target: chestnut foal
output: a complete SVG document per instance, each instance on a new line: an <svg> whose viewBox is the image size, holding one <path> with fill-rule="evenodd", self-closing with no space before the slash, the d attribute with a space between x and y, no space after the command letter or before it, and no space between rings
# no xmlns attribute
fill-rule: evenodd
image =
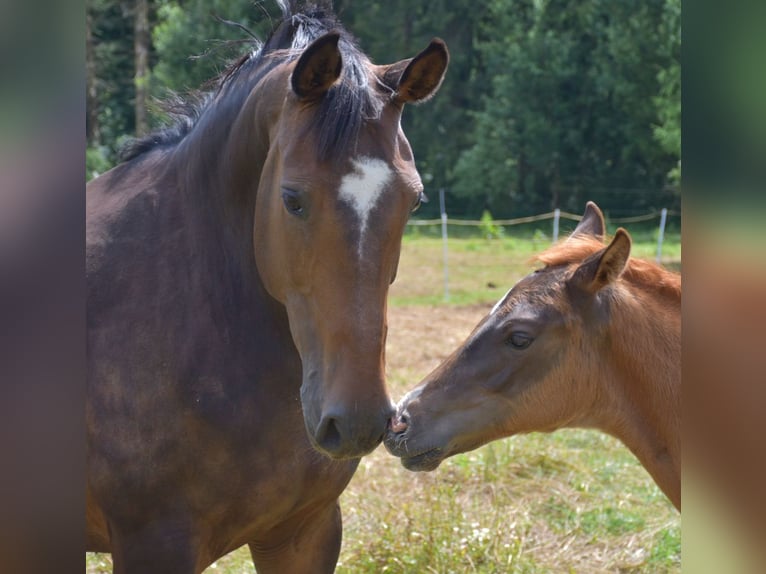
<svg viewBox="0 0 766 574"><path fill-rule="evenodd" d="M589 201L581 222L568 239L536 257L545 266L522 279L505 295L457 350L402 399L387 431L385 445L409 470L433 470L447 457L476 448L490 441L519 433L573 427L598 428L620 439L637 457L678 510L681 504L681 277L649 262L630 258L631 237L620 227L609 244L604 246L605 221L598 207Z"/></svg>

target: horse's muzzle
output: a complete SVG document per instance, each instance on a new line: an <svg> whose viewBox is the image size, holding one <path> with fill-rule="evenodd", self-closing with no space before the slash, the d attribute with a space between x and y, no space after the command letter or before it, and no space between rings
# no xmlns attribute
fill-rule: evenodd
<svg viewBox="0 0 766 574"><path fill-rule="evenodd" d="M388 422L394 411L394 406L390 406L378 412L367 415L359 412L350 413L345 411L339 410L324 413L312 436L314 446L321 452L334 459L358 458L372 452L382 441L387 428Z"/></svg>

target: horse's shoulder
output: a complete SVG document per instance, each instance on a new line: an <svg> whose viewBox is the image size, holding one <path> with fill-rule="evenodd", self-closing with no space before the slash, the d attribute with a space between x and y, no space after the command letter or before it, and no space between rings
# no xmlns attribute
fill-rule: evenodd
<svg viewBox="0 0 766 574"><path fill-rule="evenodd" d="M129 164L119 166L88 183L86 187L86 234L85 238L86 274L89 283L98 282L100 276L106 284L115 280L115 275L122 276L116 266L125 266L138 257L146 258L152 237L156 237L159 220L159 197L161 193L157 183Z"/></svg>
<svg viewBox="0 0 766 574"><path fill-rule="evenodd" d="M161 184L158 178L152 176L150 170L143 169L129 161L128 163L119 165L88 183L86 187L86 205L88 226L101 227L113 227L131 213L142 218L151 217L151 213L144 212L156 205L160 192Z"/></svg>

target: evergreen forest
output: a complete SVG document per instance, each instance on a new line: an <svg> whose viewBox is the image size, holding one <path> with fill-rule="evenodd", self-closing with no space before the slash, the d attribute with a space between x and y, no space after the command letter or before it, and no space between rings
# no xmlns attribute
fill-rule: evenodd
<svg viewBox="0 0 766 574"><path fill-rule="evenodd" d="M417 215L427 217L439 214L438 190L444 188L452 217L478 217L486 210L496 217L521 217L557 208L579 214L587 200L594 200L613 218L640 214L663 208L680 209L681 100L680 96L681 0L334 0L335 13L375 63L388 63L417 54L434 35L446 40L452 61L440 93L416 110L405 109L403 124L431 201ZM239 55L254 48L251 34L264 39L281 10L274 0L86 0L87 144L86 166L88 179L116 164L120 147L130 138L147 132L168 121L159 102L201 90Z"/></svg>

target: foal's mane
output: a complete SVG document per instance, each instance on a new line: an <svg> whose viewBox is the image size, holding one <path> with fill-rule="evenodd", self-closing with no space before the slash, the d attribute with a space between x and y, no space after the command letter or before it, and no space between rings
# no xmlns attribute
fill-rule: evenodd
<svg viewBox="0 0 766 574"><path fill-rule="evenodd" d="M338 44L343 61L342 75L317 105L312 128L317 135L318 155L325 160L341 157L355 140L359 130L365 120L379 116L381 104L379 99L369 87L368 74L369 59L358 47L352 35L344 29L333 12L331 0L306 1L294 0L276 0L282 9L283 17L273 28L267 39L262 43L253 37L250 51L237 59L217 78L207 84L213 87L208 91L192 93L185 99L173 95L164 105L165 111L174 120L172 124L147 135L130 141L121 151L120 160L128 161L156 148L175 146L194 130L204 115L215 108L229 108L238 111L238 106L222 106L222 100L230 98L241 103L267 71L278 64L296 59L312 41L330 31L340 32L341 36ZM378 88L394 91L378 82Z"/></svg>
<svg viewBox="0 0 766 574"><path fill-rule="evenodd" d="M681 278L680 274L672 272L651 261L630 257L622 276L627 282L641 287L645 290L676 299L681 300ZM605 248L605 244L600 240L590 236L576 235L552 246L533 258L548 267L553 267L577 264L581 263L590 256Z"/></svg>

